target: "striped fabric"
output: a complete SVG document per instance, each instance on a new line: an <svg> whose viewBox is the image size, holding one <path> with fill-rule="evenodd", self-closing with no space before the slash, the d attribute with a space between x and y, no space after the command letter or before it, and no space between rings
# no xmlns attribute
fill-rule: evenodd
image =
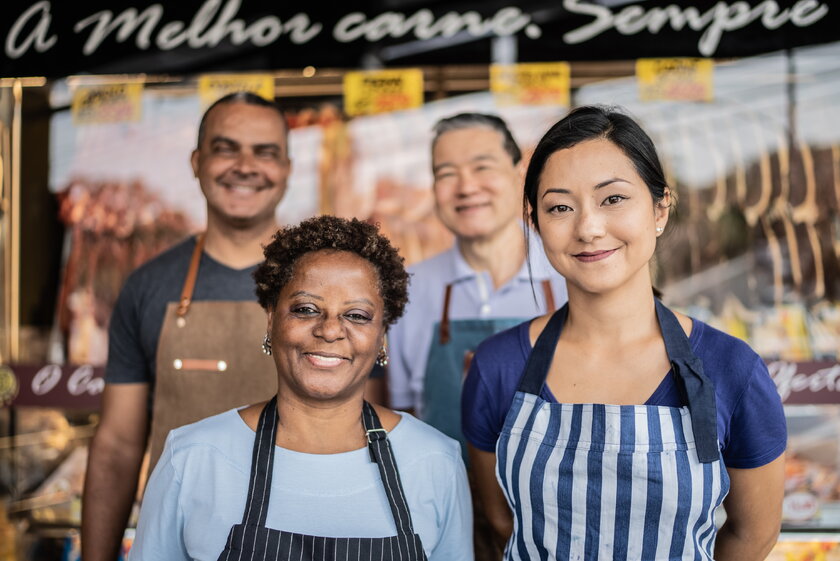
<svg viewBox="0 0 840 561"><path fill-rule="evenodd" d="M368 437L371 461L377 463L383 485L397 527L397 535L383 538L344 538L312 536L271 529L266 526L274 459L274 446L277 431L276 396L262 410L255 437L247 501L242 523L232 526L226 545L219 557L218 561L348 561L352 560L383 561L427 561L420 538L414 531L410 513L395 460L387 436L374 409L365 401L361 420Z"/></svg>
<svg viewBox="0 0 840 561"><path fill-rule="evenodd" d="M514 531L505 551L505 560L687 560L712 560L715 537L714 513L728 492L729 480L722 459L706 464L698 460L689 408L547 403L536 395L520 391L516 395L497 445L497 476L514 514Z"/></svg>

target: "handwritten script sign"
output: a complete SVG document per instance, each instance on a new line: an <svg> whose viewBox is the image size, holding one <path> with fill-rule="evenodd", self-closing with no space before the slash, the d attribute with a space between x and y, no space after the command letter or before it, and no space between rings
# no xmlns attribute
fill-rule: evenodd
<svg viewBox="0 0 840 561"><path fill-rule="evenodd" d="M99 410L100 396L104 388L104 368L87 365L68 365L46 364L37 365L25 364L13 364L8 366L17 378L19 390L16 397L12 398L11 405L18 406L28 406L51 407L66 409L84 409Z"/></svg>

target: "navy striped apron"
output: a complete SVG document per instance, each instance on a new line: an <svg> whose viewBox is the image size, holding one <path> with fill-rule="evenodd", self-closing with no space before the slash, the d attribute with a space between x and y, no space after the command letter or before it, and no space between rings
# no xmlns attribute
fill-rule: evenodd
<svg viewBox="0 0 840 561"><path fill-rule="evenodd" d="M314 561L367 560L388 561L392 560L423 561L427 559L419 536L414 531L409 510L387 434L374 410L368 403L364 403L362 419L368 440L371 460L377 464L397 530L397 535L383 538L344 538L312 536L271 529L266 526L274 459L274 453L277 430L276 396L263 408L255 437L247 502L242 522L231 528L226 545L217 561Z"/></svg>
<svg viewBox="0 0 840 561"><path fill-rule="evenodd" d="M687 337L673 313L656 299L656 312L669 358L687 407L548 403L540 396L568 310L566 305L552 316L532 351L497 444L497 477L514 514L514 529L505 551L505 560L711 560L713 556L716 529L713 515L729 490L729 479L718 447L714 388L690 348Z"/></svg>

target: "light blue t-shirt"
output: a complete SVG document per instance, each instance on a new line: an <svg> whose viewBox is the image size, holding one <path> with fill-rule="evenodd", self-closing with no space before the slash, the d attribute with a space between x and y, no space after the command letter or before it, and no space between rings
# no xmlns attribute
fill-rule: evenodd
<svg viewBox="0 0 840 561"><path fill-rule="evenodd" d="M171 431L164 452L150 479L144 497L136 536L130 555L131 561L216 560L224 547L231 526L241 522L248 490L254 434L235 409ZM367 448L339 454L305 454L276 447L267 521L270 528L311 535L335 537L382 537L396 535L396 529L376 464L372 463ZM416 532L430 561L473 560L472 513L469 489L458 443L406 413L402 418L388 436L392 446Z"/></svg>
<svg viewBox="0 0 840 561"><path fill-rule="evenodd" d="M399 409L413 408L421 419L424 381L429 349L433 339L433 329L442 317L446 284L453 283L449 309L449 320L468 319L495 319L500 318L529 319L547 312L541 281L550 279L555 306L562 306L567 300L565 279L548 264L538 235L531 233L530 240L531 274L525 262L514 278L496 290L489 272L477 272L472 269L455 246L446 251L412 266L408 270L411 275L409 300L403 316L388 332L390 356L388 367L388 385L391 407Z"/></svg>

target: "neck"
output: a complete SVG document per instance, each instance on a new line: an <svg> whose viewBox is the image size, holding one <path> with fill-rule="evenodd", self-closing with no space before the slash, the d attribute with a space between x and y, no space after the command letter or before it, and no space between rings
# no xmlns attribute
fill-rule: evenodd
<svg viewBox="0 0 840 561"><path fill-rule="evenodd" d="M264 259L263 245L268 243L278 228L277 223L273 220L264 222L258 226L240 229L230 226L208 216L208 223L203 250L217 261L231 268L240 269L259 263Z"/></svg>
<svg viewBox="0 0 840 561"><path fill-rule="evenodd" d="M469 266L474 270L478 272L488 271L493 281L494 287L498 289L516 275L524 262L525 258L525 240L523 230L518 222L513 222L508 226L491 237L466 239L462 238L458 240L458 249Z"/></svg>
<svg viewBox="0 0 840 561"><path fill-rule="evenodd" d="M317 454L333 454L357 450L367 444L361 418L362 410L362 395L336 405L310 404L295 398L290 391L282 390L278 392L278 413L279 425L276 443L284 448L304 453Z"/></svg>
<svg viewBox="0 0 840 561"><path fill-rule="evenodd" d="M576 342L601 348L629 343L654 336L658 336L659 328L656 316L655 305L649 274L638 274L636 278L619 288L604 294L587 293L572 285L568 284L569 312L568 319L563 331L563 338L571 342Z"/></svg>

